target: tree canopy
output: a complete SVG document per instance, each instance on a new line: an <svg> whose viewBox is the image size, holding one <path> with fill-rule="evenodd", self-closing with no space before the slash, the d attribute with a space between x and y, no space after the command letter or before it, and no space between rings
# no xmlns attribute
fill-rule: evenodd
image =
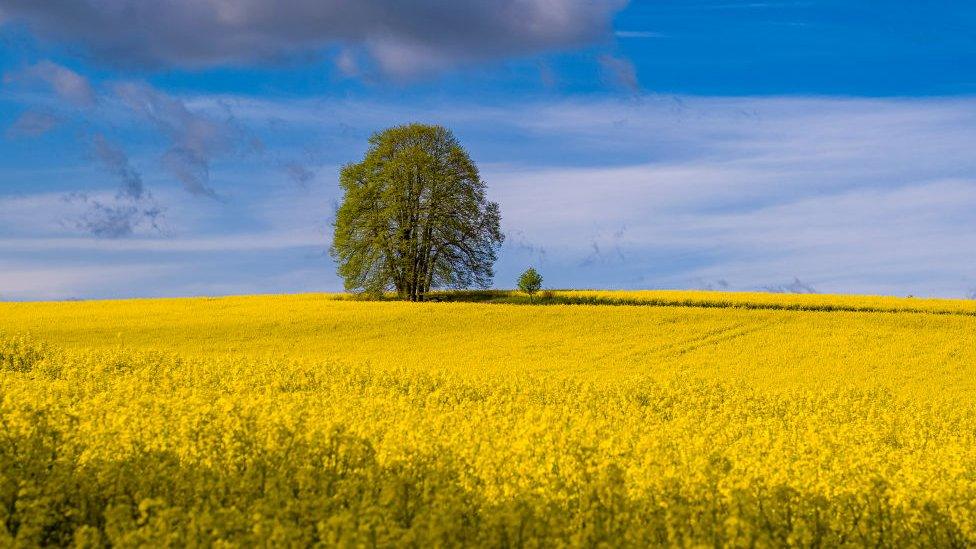
<svg viewBox="0 0 976 549"><path fill-rule="evenodd" d="M419 302L433 288L489 287L494 276L493 267L502 240L499 206L486 198L486 187L475 164L451 132L439 125L409 124L391 128L373 135L363 161L342 167L340 183L344 196L336 214L331 252L347 290L379 294L394 289L401 298Z"/></svg>

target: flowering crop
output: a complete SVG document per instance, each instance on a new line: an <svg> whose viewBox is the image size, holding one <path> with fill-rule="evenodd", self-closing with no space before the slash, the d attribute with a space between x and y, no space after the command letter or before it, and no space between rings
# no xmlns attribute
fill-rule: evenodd
<svg viewBox="0 0 976 549"><path fill-rule="evenodd" d="M0 479L0 543L28 545L577 545L907 545L966 546L976 544L976 321L963 301L926 304L880 298L820 298L832 311L730 306L678 306L699 294L671 296L673 305L492 305L457 303L358 302L320 295L0 305ZM703 299L789 305L791 299L717 294ZM603 294L630 303L634 295Z"/></svg>

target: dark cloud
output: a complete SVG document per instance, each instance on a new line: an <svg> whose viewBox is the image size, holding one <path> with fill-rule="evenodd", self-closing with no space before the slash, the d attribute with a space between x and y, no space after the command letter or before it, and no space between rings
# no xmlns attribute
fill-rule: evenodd
<svg viewBox="0 0 976 549"><path fill-rule="evenodd" d="M170 146L163 156L163 166L181 182L186 190L195 195L217 198L217 194L210 184L210 166L215 158L231 152L246 141L249 147L253 145L241 129L234 124L232 118L222 120L190 110L183 101L141 83L126 83L116 86L115 90L120 99L135 112L151 122L156 128L168 138Z"/></svg>
<svg viewBox="0 0 976 549"><path fill-rule="evenodd" d="M72 228L98 238L107 238L112 239L130 236L140 228L162 233L163 209L149 197L137 201L125 197L120 194L109 200L93 198L84 193L74 193L64 198L66 202L83 204L86 210L81 215L66 222Z"/></svg>
<svg viewBox="0 0 976 549"><path fill-rule="evenodd" d="M139 226L146 225L155 230L161 230L158 223L162 215L162 210L157 206L142 208L136 203L119 201L107 203L96 200L89 199L85 201L89 206L88 210L75 223L76 228L98 238L120 238L132 235Z"/></svg>
<svg viewBox="0 0 976 549"><path fill-rule="evenodd" d="M546 248L540 245L530 242L523 231L519 230L515 230L507 233L504 243L504 246L516 252L534 257L540 264L546 264L547 254Z"/></svg>
<svg viewBox="0 0 976 549"><path fill-rule="evenodd" d="M21 137L36 137L45 134L57 125L61 121L58 117L52 114L45 112L29 110L25 112L9 126L6 132L7 136L12 138Z"/></svg>
<svg viewBox="0 0 976 549"><path fill-rule="evenodd" d="M356 48L366 52L386 75L408 75L467 62L519 56L580 46L610 37L611 17L626 4L626 0L470 0L463 2L364 0L349 2L342 0L173 0L154 2L139 0L44 0L0 0L0 9L12 20L24 21L41 36L81 44L110 62L157 66L195 67L247 63L318 51L337 45Z"/></svg>
<svg viewBox="0 0 976 549"><path fill-rule="evenodd" d="M145 188L141 175L131 164L127 154L121 148L110 142L102 134L95 134L91 140L92 154L105 169L119 180L119 189L113 198L109 199L92 198L85 193L75 193L65 198L70 202L81 202L87 206L85 212L71 223L75 228L98 238L119 238L132 235L137 229L144 228L158 232L162 232L163 210L155 200L149 190Z"/></svg>
<svg viewBox="0 0 976 549"><path fill-rule="evenodd" d="M602 231L592 238L590 244L591 252L580 262L579 266L591 266L597 264L608 264L617 262L624 263L627 259L622 247L627 231L626 224L606 236Z"/></svg>
<svg viewBox="0 0 976 549"><path fill-rule="evenodd" d="M61 98L77 106L88 107L93 106L96 101L96 95L88 79L81 75L61 65L45 60L12 74L4 76L4 82L9 84L13 82L40 83L49 87Z"/></svg>
<svg viewBox="0 0 976 549"><path fill-rule="evenodd" d="M801 281L799 278L795 277L793 281L788 284L764 286L762 289L769 292L778 293L809 294L819 293L814 287Z"/></svg>
<svg viewBox="0 0 976 549"><path fill-rule="evenodd" d="M718 279L713 282L702 279L699 279L698 284L699 289L711 291L731 291L731 286L727 280L723 279Z"/></svg>
<svg viewBox="0 0 976 549"><path fill-rule="evenodd" d="M621 86L636 94L639 90L639 83L635 66L632 62L626 59L607 55L603 55L598 58L600 66L604 73L605 77L608 81Z"/></svg>
<svg viewBox="0 0 976 549"><path fill-rule="evenodd" d="M285 165L285 170L290 179L296 183L304 187L315 177L316 173L308 167L298 162L292 162Z"/></svg>
<svg viewBox="0 0 976 549"><path fill-rule="evenodd" d="M120 197L136 200L142 199L146 193L141 176L130 164L128 157L122 149L107 141L103 135L96 134L92 141L94 155L106 169L119 178L121 185L119 193Z"/></svg>

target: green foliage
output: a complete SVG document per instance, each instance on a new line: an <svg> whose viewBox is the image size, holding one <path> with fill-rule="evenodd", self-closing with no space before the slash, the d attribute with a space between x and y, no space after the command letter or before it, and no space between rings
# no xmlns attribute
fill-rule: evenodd
<svg viewBox="0 0 976 549"><path fill-rule="evenodd" d="M532 267L530 267L525 271L523 272L518 281L518 286L519 290L531 296L538 292L541 288L543 280L542 276Z"/></svg>
<svg viewBox="0 0 976 549"><path fill-rule="evenodd" d="M388 129L371 136L369 149L361 162L346 165L341 171L340 184L345 195L336 215L332 253L347 290L360 291L376 296L393 289L401 298L419 301L433 288L489 287L494 274L493 267L503 236L500 230L500 212L497 204L486 199L485 186L474 163L450 131L440 126L409 124Z"/></svg>

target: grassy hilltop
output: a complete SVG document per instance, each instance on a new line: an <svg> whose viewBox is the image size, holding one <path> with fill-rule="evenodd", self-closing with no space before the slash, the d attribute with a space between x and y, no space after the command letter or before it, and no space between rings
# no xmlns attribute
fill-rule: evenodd
<svg viewBox="0 0 976 549"><path fill-rule="evenodd" d="M968 301L695 292L593 292L558 292L532 302L502 293L467 295L467 301L419 303L357 301L334 295L316 295L0 304L0 540L39 543L185 544L202 543L493 545L803 544L966 545L976 541L976 303Z"/></svg>

